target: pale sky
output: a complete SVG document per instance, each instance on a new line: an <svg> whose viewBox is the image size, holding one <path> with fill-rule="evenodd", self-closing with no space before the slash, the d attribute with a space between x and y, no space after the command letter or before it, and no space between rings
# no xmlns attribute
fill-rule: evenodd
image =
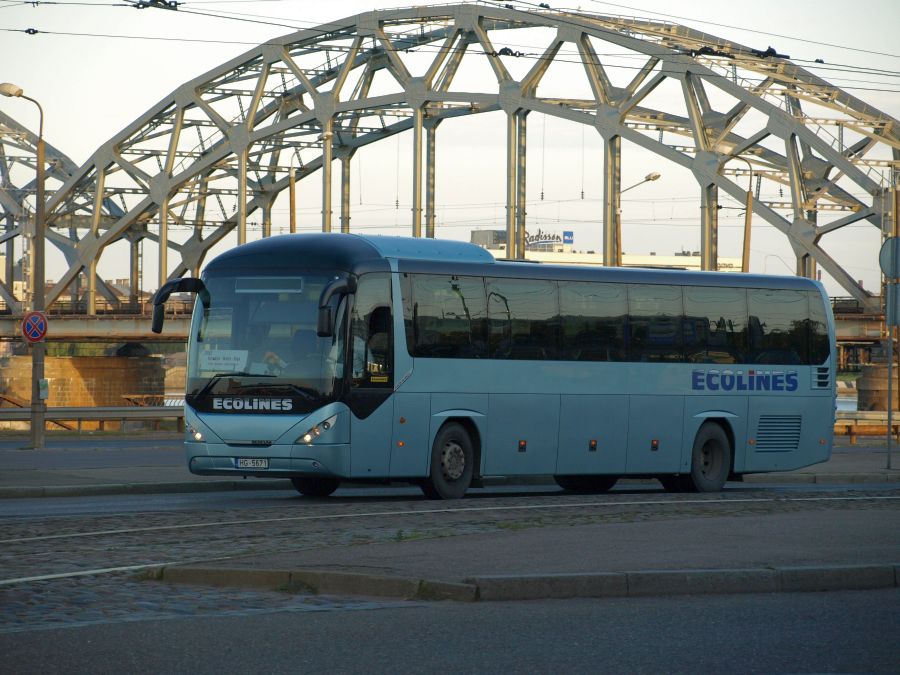
<svg viewBox="0 0 900 675"><path fill-rule="evenodd" d="M17 84L45 107L45 139L81 165L95 149L183 83L272 38L375 8L399 6L397 1L232 0L184 2L178 11L133 8L114 0L47 4L0 0L0 80ZM770 45L795 59L823 59L830 68L840 64L890 71L882 77L824 69L816 73L896 118L900 118L900 54L895 37L900 23L900 4L894 0L869 0L862 15L847 3L830 0L760 0L750 3L703 2L673 3L668 0L624 0L623 4L587 0L572 4L585 11L666 19L764 50ZM529 118L528 185L529 230L575 230L575 248L600 251L602 212L602 155L597 132L533 113ZM504 227L505 132L502 115L483 115L443 124L438 133L438 237L468 239L470 229ZM639 181L649 171L659 171L663 177L622 197L625 252L670 254L680 249L699 250L699 189L687 173L650 154L623 150L623 187ZM360 159L352 175L353 228L359 231L407 234L410 220L410 141L408 135L374 144L357 155ZM878 229L861 222L842 231L833 256L869 289L877 287ZM753 272L793 273L793 255L784 237L757 218L751 257ZM742 218L736 204L723 196L719 257L739 257ZM314 230L319 222L319 174L300 186L301 228ZM0 110L36 131L38 114L29 102L0 97ZM127 274L114 256L104 256L100 272L109 278ZM61 274L62 257L48 249L48 275ZM280 199L274 213L276 231L286 227L288 215ZM188 12L231 13L242 21L195 15ZM826 278L826 286L837 295L845 294ZM336 191L334 223L340 222ZM32 28L40 32L32 36L20 31Z"/></svg>

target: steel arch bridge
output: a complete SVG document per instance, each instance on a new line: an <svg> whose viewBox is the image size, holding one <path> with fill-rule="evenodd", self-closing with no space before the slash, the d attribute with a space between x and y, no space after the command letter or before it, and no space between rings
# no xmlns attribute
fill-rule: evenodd
<svg viewBox="0 0 900 675"><path fill-rule="evenodd" d="M605 264L616 265L621 258L620 186L623 139L691 171L699 189L702 269L717 269L719 192L743 203L756 180L751 212L784 234L796 257L798 274L813 276L818 265L867 308L878 312L878 298L865 291L823 245L828 236L854 223L865 222L884 233L892 221L890 184L900 170L900 126L897 121L771 50L761 51L672 23L546 9L526 10L494 5L466 4L369 12L274 39L177 88L119 134L108 141L51 196L47 211L50 242L68 246L69 268L47 295L48 307L83 275L87 289L86 314L93 314L101 284L96 265L104 251L114 242L154 240L159 252L158 282L199 269L208 251L227 236L246 242L249 216L261 217L263 237L272 233L272 202L296 180L321 172L322 230L332 230L332 165L340 159L340 228L350 231L350 163L359 148L408 130L413 136L412 235L434 236L436 131L445 119L501 110L506 119L506 227L510 256L524 257L527 115L538 112L595 128L604 146L603 252ZM554 96L547 76L558 64L575 62L585 95ZM625 82L612 76L613 62L626 57L635 66ZM780 203L760 199L760 181L785 193ZM666 88L678 93L678 107L656 101ZM544 46L526 55L516 50L523 42ZM182 242L169 235L174 226L191 233ZM25 231L6 229L7 239Z"/></svg>

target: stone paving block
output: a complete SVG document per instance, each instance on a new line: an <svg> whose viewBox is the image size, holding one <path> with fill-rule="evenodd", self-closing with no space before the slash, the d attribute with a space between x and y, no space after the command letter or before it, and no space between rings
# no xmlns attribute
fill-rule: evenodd
<svg viewBox="0 0 900 675"><path fill-rule="evenodd" d="M774 570L758 569L718 569L714 570L675 570L627 572L628 596L644 596L719 593L743 593L774 592L778 590L777 581L778 577Z"/></svg>
<svg viewBox="0 0 900 675"><path fill-rule="evenodd" d="M232 586L273 589L289 588L291 581L291 572L286 570L253 570L242 568L217 568L169 566L162 569L159 579L167 582L219 586Z"/></svg>
<svg viewBox="0 0 900 675"><path fill-rule="evenodd" d="M293 570L290 574L290 584L304 586L319 594L356 595L412 599L416 597L421 581L414 578L394 577L314 570Z"/></svg>
<svg viewBox="0 0 900 675"><path fill-rule="evenodd" d="M478 589L476 585L472 584L445 582L439 581L421 580L415 598L422 600L449 600L461 602L472 602L478 600Z"/></svg>
<svg viewBox="0 0 900 675"><path fill-rule="evenodd" d="M626 576L622 573L584 573L580 574L510 575L485 576L466 580L478 586L479 600L521 600L553 598L557 599L579 597L611 597L627 595Z"/></svg>
<svg viewBox="0 0 900 675"><path fill-rule="evenodd" d="M778 568L780 590L784 592L794 592L871 589L892 587L896 585L895 565L860 565L832 567L828 566L786 567Z"/></svg>

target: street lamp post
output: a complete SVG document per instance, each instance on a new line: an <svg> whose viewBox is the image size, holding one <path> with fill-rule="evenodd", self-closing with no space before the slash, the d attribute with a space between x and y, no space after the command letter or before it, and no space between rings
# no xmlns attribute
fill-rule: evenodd
<svg viewBox="0 0 900 675"><path fill-rule="evenodd" d="M44 308L45 262L44 256L45 242L44 204L45 164L45 146L43 138L43 109L36 100L25 95L21 87L8 83L1 83L0 94L9 97L23 98L35 104L39 112L39 130L37 148L36 203L35 216L35 227L32 239L32 310L43 312ZM45 402L41 395L41 384L44 377L45 343L40 340L32 345L32 387L31 410L31 428L32 448L44 448Z"/></svg>
<svg viewBox="0 0 900 675"><path fill-rule="evenodd" d="M616 240L617 244L616 251L616 266L622 267L622 255L623 249L621 219L621 209L616 215ZM620 195L645 183L658 180L662 175L658 172L650 172L642 180L620 191Z"/></svg>

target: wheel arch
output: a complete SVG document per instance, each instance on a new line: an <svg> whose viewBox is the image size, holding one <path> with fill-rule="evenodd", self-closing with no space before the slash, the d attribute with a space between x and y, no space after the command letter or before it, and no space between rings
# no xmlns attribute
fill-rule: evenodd
<svg viewBox="0 0 900 675"><path fill-rule="evenodd" d="M714 424L718 426L722 429L726 436L730 445L730 458L729 475L733 474L734 470L736 450L735 442L736 436L730 419L736 418L733 414L721 411L709 411L711 412L694 416L700 420L691 442L692 446L703 427L707 424Z"/></svg>
<svg viewBox="0 0 900 675"><path fill-rule="evenodd" d="M460 424L468 433L471 441L474 455L474 471L473 478L480 478L481 474L482 448L482 432L476 418L483 424L485 417L481 414L473 411L455 410L438 414L433 416L434 423L431 436L430 445L432 444L442 428L448 424L453 423Z"/></svg>

